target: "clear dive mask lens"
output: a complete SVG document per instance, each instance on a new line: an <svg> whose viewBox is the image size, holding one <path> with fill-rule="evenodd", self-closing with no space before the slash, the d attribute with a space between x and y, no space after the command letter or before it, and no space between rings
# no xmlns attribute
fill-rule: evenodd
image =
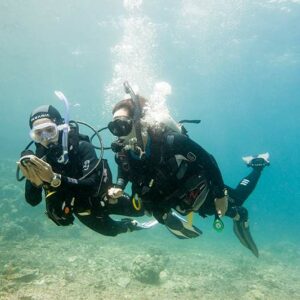
<svg viewBox="0 0 300 300"><path fill-rule="evenodd" d="M132 119L131 119L127 117L118 117L116 118L108 124L108 128L113 135L120 137L129 135L132 129L133 123Z"/></svg>
<svg viewBox="0 0 300 300"><path fill-rule="evenodd" d="M31 131L30 132L30 136L33 141L37 143L46 142L53 140L58 134L59 129L57 125L54 123L45 123L33 127Z"/></svg>

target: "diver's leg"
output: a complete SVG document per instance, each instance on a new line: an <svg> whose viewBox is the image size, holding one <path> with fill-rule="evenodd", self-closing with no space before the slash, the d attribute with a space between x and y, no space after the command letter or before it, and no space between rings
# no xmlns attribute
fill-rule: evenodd
<svg viewBox="0 0 300 300"><path fill-rule="evenodd" d="M120 221L116 221L112 219L107 215L100 216L93 214L83 216L75 213L80 222L94 231L103 235L110 236L115 236L121 233L130 232L132 231L141 229L136 226L133 222L133 220L127 219L122 220Z"/></svg>
<svg viewBox="0 0 300 300"><path fill-rule="evenodd" d="M242 179L239 183L235 189L233 189L229 187L227 187L229 198L230 198L228 202L233 201L235 205L240 206L241 206L253 191L255 188L261 175L261 171L256 171L258 170L253 169L251 173L247 176Z"/></svg>
<svg viewBox="0 0 300 300"><path fill-rule="evenodd" d="M256 156L243 157L243 159L247 165L247 166L253 168L250 174L242 179L239 183L235 190L227 186L229 196L235 205L241 206L253 191L255 188L261 175L263 168L270 165L269 158L269 153L263 153L265 154L260 154Z"/></svg>
<svg viewBox="0 0 300 300"><path fill-rule="evenodd" d="M229 207L228 212L227 210L226 216L232 217L233 221L233 229L235 234L241 243L241 244L247 248L257 257L259 256L259 252L250 232L250 230L248 218L248 213L247 209L241 206L237 206L233 207Z"/></svg>
<svg viewBox="0 0 300 300"><path fill-rule="evenodd" d="M173 212L167 203L169 203L162 196L156 193L152 193L151 195L145 195L142 199L144 210L147 214L151 214L159 223L163 225L175 236L180 239L186 239L198 237L202 233L201 230L189 223L184 219L177 214Z"/></svg>
<svg viewBox="0 0 300 300"><path fill-rule="evenodd" d="M262 171L264 167L269 165L269 160L268 162L269 155L264 154L256 157L250 157L246 158L247 165L253 168L252 172L241 180L236 189L233 189L227 186L228 192L228 209L225 215L233 219L233 229L235 234L243 246L247 248L257 257L259 256L259 252L250 232L248 217L248 212L246 208L242 207L243 204L252 192L256 186L261 175L261 171Z"/></svg>

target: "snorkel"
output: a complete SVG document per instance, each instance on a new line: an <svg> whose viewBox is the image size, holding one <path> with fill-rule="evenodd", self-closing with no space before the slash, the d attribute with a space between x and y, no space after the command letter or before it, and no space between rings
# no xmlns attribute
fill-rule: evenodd
<svg viewBox="0 0 300 300"><path fill-rule="evenodd" d="M62 144L63 152L61 156L58 160L59 163L67 164L69 160L68 151L68 141L69 121L69 103L67 99L64 94L60 91L54 91L55 94L59 99L60 100L64 102L65 109L64 122L65 123L62 130Z"/></svg>
<svg viewBox="0 0 300 300"><path fill-rule="evenodd" d="M142 116L142 109L140 104L138 95L135 94L135 93L129 84L126 80L123 84L125 93L129 94L134 103L134 114L133 118L135 131L136 135L137 142L137 146L143 151L144 151L144 147L141 130L141 125L140 120Z"/></svg>
<svg viewBox="0 0 300 300"><path fill-rule="evenodd" d="M128 81L125 81L123 84L125 93L129 94L135 105L134 117L134 121L135 121L140 118L141 118L142 112L139 101L138 102L138 97L133 90L129 84Z"/></svg>

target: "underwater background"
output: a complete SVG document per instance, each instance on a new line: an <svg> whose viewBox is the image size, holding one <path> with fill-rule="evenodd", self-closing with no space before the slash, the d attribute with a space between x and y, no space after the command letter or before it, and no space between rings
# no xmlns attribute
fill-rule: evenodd
<svg viewBox="0 0 300 300"><path fill-rule="evenodd" d="M0 299L278 299L300 299L300 226L300 134L300 0L294 0L208 0L204 1L188 0L76 0L16 1L0 0L0 142ZM221 234L212 229L213 219L194 216L194 223L205 232L202 237L192 240L178 240L161 225L150 230L125 234L114 237L105 237L91 231L78 223L69 227L58 227L44 216L44 202L37 207L27 205L24 198L24 182L17 182L15 178L16 161L29 140L29 114L36 107L43 104L52 104L63 113L63 105L54 95L54 90L61 90L71 102L71 119L86 121L97 128L105 127L111 118L111 107L124 96L122 84L126 79L142 94L168 108L174 119L202 119L199 125L188 124L189 136L214 155L218 162L226 184L234 187L249 170L240 157L269 151L271 165L264 170L257 187L245 204L249 211L251 231L260 252L258 259L239 243L232 230L232 221L224 218L225 228ZM108 151L104 153L116 175L113 154ZM163 89L163 97L155 97L155 87L158 83ZM102 136L106 146L110 145L112 137L105 132Z"/></svg>

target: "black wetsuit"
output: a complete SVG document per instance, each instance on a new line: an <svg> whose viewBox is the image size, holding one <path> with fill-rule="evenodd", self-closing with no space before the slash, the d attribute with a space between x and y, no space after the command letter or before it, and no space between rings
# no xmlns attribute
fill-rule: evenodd
<svg viewBox="0 0 300 300"><path fill-rule="evenodd" d="M262 169L260 168L254 168L249 175L248 175L241 180L235 189L234 189L226 185L228 192L228 209L225 215L231 218L234 218L238 213L241 221L248 221L248 211L243 205L246 200L255 188L260 178Z"/></svg>
<svg viewBox="0 0 300 300"><path fill-rule="evenodd" d="M90 174L89 173L94 167L98 161L94 148L89 142L81 141L75 146L70 145L69 156L69 161L66 165L57 162L57 156L55 149L49 150L40 145L37 145L36 156L40 158L43 157L51 165L54 172L62 175L61 180L61 185L57 188L53 188L49 184L45 184L41 187L35 187L30 181L26 180L25 191L25 197L27 202L33 206L39 204L42 200L42 191L44 187L45 194L47 215L58 225L66 226L72 224L74 219L73 214L85 225L97 232L104 235L113 236L130 230L130 224L128 220L120 221L116 221L110 218L108 214L114 214L132 216L139 216L143 215L143 211L137 211L133 206L130 198L126 194L118 199L117 204L109 204L106 197L107 190L112 184L112 175L106 160L102 160L96 170ZM87 174L89 174L87 177L79 179Z"/></svg>
<svg viewBox="0 0 300 300"><path fill-rule="evenodd" d="M195 210L203 217L216 214L214 199L224 197L224 188L228 188L229 200L229 207L226 215L232 218L238 213L243 216L247 217L247 211L241 206L246 199L253 190L260 176L260 172L255 170L247 177L242 180L236 189L233 189L224 185L221 173L215 160L209 153L196 143L185 135L173 132L166 132L162 134L154 134L149 130L149 136L144 157L140 159L134 154L132 150L123 150L116 154L116 160L118 164L118 177L117 184L123 189L129 180L132 182L132 192L137 194L141 197L145 209L151 211L159 222L164 223L162 216L172 208L184 215ZM203 192L202 201L195 209L195 203L197 198Z"/></svg>

